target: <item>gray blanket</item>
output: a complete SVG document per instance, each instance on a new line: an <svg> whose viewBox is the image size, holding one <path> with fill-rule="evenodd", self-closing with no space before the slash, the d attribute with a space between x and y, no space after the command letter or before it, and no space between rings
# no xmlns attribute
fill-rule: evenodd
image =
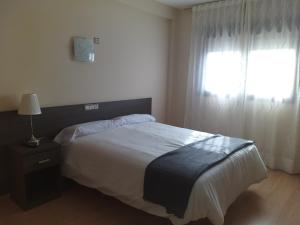
<svg viewBox="0 0 300 225"><path fill-rule="evenodd" d="M183 218L189 199L192 188L197 179L205 172L239 150L255 143L252 141L236 138L227 137L219 135L215 135L208 138L182 147L174 151L165 154L152 161L146 168L144 180L144 199L151 202L164 206L169 214L173 214L180 218Z"/></svg>

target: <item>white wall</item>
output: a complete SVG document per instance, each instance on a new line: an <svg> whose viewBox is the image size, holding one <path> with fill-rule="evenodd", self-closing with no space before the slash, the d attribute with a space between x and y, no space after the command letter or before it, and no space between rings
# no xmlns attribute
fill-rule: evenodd
<svg viewBox="0 0 300 225"><path fill-rule="evenodd" d="M172 65L172 72L170 77L169 86L170 87L168 99L168 113L167 122L173 125L179 126L183 126L184 120L184 113L186 93L186 88L188 76L189 62L190 45L192 22L192 12L190 8L186 10L181 10L177 15L175 19L174 46L171 63Z"/></svg>
<svg viewBox="0 0 300 225"><path fill-rule="evenodd" d="M137 98L148 97L153 97L153 113L159 120L164 121L166 104L168 61L168 57L172 9L157 3L151 3L151 11L147 10L147 0L134 8L134 0L53 0L49 1L33 0L1 0L0 5L0 25L1 29L0 42L0 112L17 108L20 95L26 92L37 92L42 106L53 106ZM71 40L72 36L100 37L100 45L96 45L96 63L88 64L73 61L71 55Z"/></svg>

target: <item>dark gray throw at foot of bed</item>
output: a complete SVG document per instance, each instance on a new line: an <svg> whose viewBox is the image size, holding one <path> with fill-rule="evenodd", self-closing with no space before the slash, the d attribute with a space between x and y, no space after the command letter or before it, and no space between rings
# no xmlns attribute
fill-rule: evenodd
<svg viewBox="0 0 300 225"><path fill-rule="evenodd" d="M165 154L152 161L146 168L144 182L144 199L151 202L164 206L169 214L173 214L180 218L183 218L193 186L197 179L206 171L224 160L237 151L254 143L253 141L236 138L227 137L219 135L215 135L208 138L182 147L174 151Z"/></svg>

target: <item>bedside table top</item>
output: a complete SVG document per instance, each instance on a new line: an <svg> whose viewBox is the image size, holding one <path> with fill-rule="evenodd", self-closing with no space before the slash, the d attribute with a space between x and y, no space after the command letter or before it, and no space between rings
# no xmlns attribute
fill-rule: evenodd
<svg viewBox="0 0 300 225"><path fill-rule="evenodd" d="M9 149L13 151L15 153L21 155L30 155L38 153L50 151L57 150L61 147L59 144L53 141L48 140L46 141L42 141L39 146L35 147L29 147L23 144L18 144L10 146L9 145Z"/></svg>

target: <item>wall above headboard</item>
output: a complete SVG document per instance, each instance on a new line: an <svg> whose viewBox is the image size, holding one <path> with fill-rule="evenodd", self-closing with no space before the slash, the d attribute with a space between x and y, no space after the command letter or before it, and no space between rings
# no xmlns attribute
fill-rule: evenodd
<svg viewBox="0 0 300 225"><path fill-rule="evenodd" d="M109 102L97 103L100 106L98 110L85 111L86 104L65 106L42 108L42 114L34 117L34 123L35 135L38 137L44 137L53 138L58 132L64 128L75 124L99 120L110 119L119 116L138 113L139 114L151 114L151 108L152 98L146 98L142 99L126 100ZM29 120L24 116L19 116L16 111L0 112L0 190L0 194L6 193L8 190L8 162L6 146L10 144L23 141L30 136L30 131Z"/></svg>
<svg viewBox="0 0 300 225"><path fill-rule="evenodd" d="M151 96L153 100L153 114L162 122L165 118L167 80L171 23L170 19L154 12L173 10L154 1L136 0L63 0L40 1L32 0L9 0L0 2L0 22L1 30L0 41L1 45L0 58L0 111L15 110L18 106L19 99L22 94L32 92L37 93L42 107L93 102L140 98ZM81 63L72 60L72 40L73 36L94 37L100 37L100 45L95 45L96 56L94 64Z"/></svg>

